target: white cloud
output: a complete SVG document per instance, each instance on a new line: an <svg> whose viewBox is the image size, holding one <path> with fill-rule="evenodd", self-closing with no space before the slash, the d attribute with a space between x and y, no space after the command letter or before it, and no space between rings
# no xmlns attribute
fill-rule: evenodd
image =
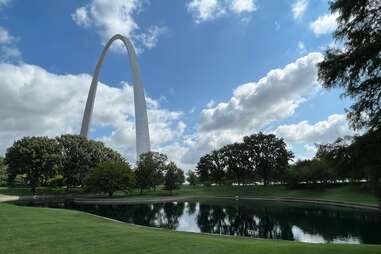
<svg viewBox="0 0 381 254"><path fill-rule="evenodd" d="M16 38L11 35L6 29L0 26L0 62L20 62L22 58L22 55L18 48L13 44L16 40ZM1 3L0 1L0 5L1 7Z"/></svg>
<svg viewBox="0 0 381 254"><path fill-rule="evenodd" d="M296 143L318 143L331 142L340 137L347 135L353 135L354 131L349 128L347 120L345 115L339 114L334 114L329 116L327 120L320 121L312 125L307 122L309 121L302 121L296 124L284 125L278 126L274 132L277 136L283 137L287 142Z"/></svg>
<svg viewBox="0 0 381 254"><path fill-rule="evenodd" d="M271 71L263 78L258 81L241 85L234 90L233 98L226 102L222 102L211 108L207 108L202 111L201 119L199 123L199 130L204 132L216 130L236 130L242 132L250 130L253 131L263 127L275 121L287 118L292 115L297 107L314 91L319 87L317 80L317 71L316 64L322 60L322 55L319 53L310 53L307 56L300 58L293 63L289 64L282 69L276 69Z"/></svg>
<svg viewBox="0 0 381 254"><path fill-rule="evenodd" d="M143 32L135 20L134 16L142 11L143 5L147 1L133 0L92 0L90 4L78 8L72 15L72 20L78 25L87 28L94 28L100 36L103 43L104 43L114 35L119 33L130 38L139 49L140 52L145 48L152 48L157 44L159 36L163 33L164 29L157 26L148 27L147 31ZM122 47L115 47L120 49Z"/></svg>
<svg viewBox="0 0 381 254"><path fill-rule="evenodd" d="M80 26L87 27L89 26L91 21L88 15L88 12L86 7L84 6L79 8L72 14L72 18L75 23Z"/></svg>
<svg viewBox="0 0 381 254"><path fill-rule="evenodd" d="M9 46L1 46L0 49L0 62L21 62L22 60L22 55L19 49L15 47Z"/></svg>
<svg viewBox="0 0 381 254"><path fill-rule="evenodd" d="M201 23L201 22L213 20L221 16L231 13L240 14L245 13L249 13L253 12L257 9L253 0L235 0L231 1L223 0L193 0L187 4L187 10L192 14L194 18L196 23Z"/></svg>
<svg viewBox="0 0 381 254"><path fill-rule="evenodd" d="M309 2L309 0L296 0L292 5L292 10L293 16L295 20L300 20L303 16L308 6Z"/></svg>
<svg viewBox="0 0 381 254"><path fill-rule="evenodd" d="M53 136L65 133L78 133L82 118L86 98L91 80L91 76L87 74L69 75L60 75L51 73L40 67L33 65L23 64L19 65L0 63L0 119L0 153L4 153L6 147L10 146L16 139L28 135L42 135ZM127 156L129 160L134 161L135 157L135 131L133 97L133 88L122 81L122 88L111 87L101 83L99 84L95 104L92 127L94 129L101 127L109 127L113 133L97 137ZM186 126L181 120L182 113L170 111L162 108L156 100L147 97L147 104L153 147L157 148L167 144L182 135Z"/></svg>
<svg viewBox="0 0 381 254"><path fill-rule="evenodd" d="M310 23L310 29L314 32L316 36L319 36L325 34L331 33L335 30L337 26L337 22L338 14L336 13L332 14L327 14L319 17L314 21Z"/></svg>
<svg viewBox="0 0 381 254"><path fill-rule="evenodd" d="M231 8L234 12L239 14L245 12L254 12L256 9L256 7L253 1L254 0L233 0Z"/></svg>
<svg viewBox="0 0 381 254"><path fill-rule="evenodd" d="M316 65L322 58L321 53L311 53L306 56L299 59L281 69L276 69L271 71L264 77L258 81L238 86L235 90L233 96L229 101L211 105L207 105L202 111L197 131L192 134L184 136L182 140L177 146L181 146L181 152L182 156L178 159L181 164L186 166L186 169L192 169L202 155L219 148L226 144L241 141L243 136L252 134L259 131L261 128L266 127L292 115L297 107L320 87L317 81L317 70Z"/></svg>
<svg viewBox="0 0 381 254"><path fill-rule="evenodd" d="M14 42L14 37L12 37L6 29L0 26L0 44L8 44L12 42L13 40Z"/></svg>

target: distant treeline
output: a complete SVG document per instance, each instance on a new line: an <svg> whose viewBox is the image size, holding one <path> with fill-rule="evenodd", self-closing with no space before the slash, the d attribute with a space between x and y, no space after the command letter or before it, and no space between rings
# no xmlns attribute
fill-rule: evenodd
<svg viewBox="0 0 381 254"><path fill-rule="evenodd" d="M206 184L224 184L228 183L247 184L260 182L266 185L270 183L282 183L287 184L291 187L297 187L301 185L324 184L343 182L364 182L376 192L380 192L381 184L381 130L367 132L360 136L339 138L333 143L318 145L318 151L313 159L293 161L294 155L287 149L286 142L272 134L267 135L262 133L252 135L243 138L243 142L230 144L201 157L194 172L190 173L189 181L193 184L197 181Z"/></svg>

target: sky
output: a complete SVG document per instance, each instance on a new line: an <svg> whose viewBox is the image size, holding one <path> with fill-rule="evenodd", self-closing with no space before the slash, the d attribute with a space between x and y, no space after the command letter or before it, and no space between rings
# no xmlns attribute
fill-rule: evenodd
<svg viewBox="0 0 381 254"><path fill-rule="evenodd" d="M146 95L152 149L164 153L186 171L194 168L201 156L226 144L241 141L244 136L260 132L273 133L283 138L298 159L312 158L316 151L315 144L330 142L341 136L353 134L346 119L345 110L352 102L340 97L341 89L325 90L317 78L317 65L323 58L326 47L340 47L340 43L333 40L332 33L336 27L337 14L330 14L328 0L97 0L0 0L0 156L16 140L24 136L56 136L65 133L78 134L93 72L103 46L114 34L119 33L130 38L136 49ZM105 59L96 98L90 136L121 152L131 162L136 162L133 94L130 69L126 49L116 42Z"/></svg>

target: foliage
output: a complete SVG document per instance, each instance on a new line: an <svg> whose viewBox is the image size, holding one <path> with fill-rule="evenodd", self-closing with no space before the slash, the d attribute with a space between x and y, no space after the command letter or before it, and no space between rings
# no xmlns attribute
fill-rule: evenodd
<svg viewBox="0 0 381 254"><path fill-rule="evenodd" d="M287 150L287 146L283 139L279 138L272 134L268 134L258 133L260 134L255 134L248 137L244 137L244 146L247 151L249 159L255 172L263 181L264 185L266 185L271 181L281 181L285 171L287 169L288 163L294 156L291 152Z"/></svg>
<svg viewBox="0 0 381 254"><path fill-rule="evenodd" d="M0 156L0 186L2 186L6 185L7 181L8 178L6 165L3 157Z"/></svg>
<svg viewBox="0 0 381 254"><path fill-rule="evenodd" d="M17 141L9 148L7 150L5 159L8 166L7 169L10 182L13 182L17 175L21 174L25 174L28 185L31 187L32 193L35 193L37 186L46 181L53 176L56 175L59 162L59 148L56 140L45 137L26 137Z"/></svg>
<svg viewBox="0 0 381 254"><path fill-rule="evenodd" d="M293 154L288 150L284 141L271 134L267 135L262 133L244 137L243 142L226 145L218 150L212 152L201 157L197 165L196 170L200 181L220 184L224 181L231 181L241 185L250 182L248 181L260 180L266 185L271 181L280 181L282 180L289 161L293 158Z"/></svg>
<svg viewBox="0 0 381 254"><path fill-rule="evenodd" d="M185 182L184 172L180 169L178 168L174 162L170 162L167 166L166 164L166 169L164 185L167 190L171 190L169 191L172 192L172 190L179 188L180 185Z"/></svg>
<svg viewBox="0 0 381 254"><path fill-rule="evenodd" d="M213 151L209 154L207 154L201 157L197 165L196 170L198 174L201 181L206 182L211 181L209 182L220 183L225 179L224 164L223 156L221 152L221 151Z"/></svg>
<svg viewBox="0 0 381 254"><path fill-rule="evenodd" d="M141 192L145 189L152 188L156 191L156 187L164 182L164 171L166 166L167 156L163 154L156 152L150 152L141 154L135 171L136 179L136 184L138 188L139 188Z"/></svg>
<svg viewBox="0 0 381 254"><path fill-rule="evenodd" d="M57 138L60 147L61 157L61 169L65 184L68 190L72 186L82 185L84 180L90 169L94 168L102 162L110 160L122 162L123 160L122 156L117 152L109 148L105 147L103 143L87 139L78 135L72 135L66 134Z"/></svg>
<svg viewBox="0 0 381 254"><path fill-rule="evenodd" d="M381 201L381 194L380 190L381 186L381 129L373 131L371 130L364 134L359 136L352 137L338 138L335 142L326 144L319 145L315 158L311 160L298 161L287 170L286 181L291 187L301 183L322 183L342 181L358 182L363 180L367 180L367 185L378 195Z"/></svg>
<svg viewBox="0 0 381 254"><path fill-rule="evenodd" d="M318 184L316 183L322 184L327 183L334 180L334 178L332 174L332 170L329 165L328 161L322 158L315 158L311 160L298 160L295 164L290 166L285 173L284 178L287 184L291 187L296 187L300 184Z"/></svg>
<svg viewBox="0 0 381 254"><path fill-rule="evenodd" d="M198 178L196 172L192 171L189 171L188 174L188 176L186 180L189 182L189 185L194 186L198 183Z"/></svg>
<svg viewBox="0 0 381 254"><path fill-rule="evenodd" d="M47 181L47 185L53 187L61 187L65 186L64 180L65 180L63 176L61 175L57 175L51 178Z"/></svg>
<svg viewBox="0 0 381 254"><path fill-rule="evenodd" d="M89 174L85 180L85 184L88 190L90 190L95 193L100 192L107 193L111 197L115 191L122 190L126 190L135 186L135 178L133 172L130 167L128 163L124 162L116 161L106 161L97 165L95 169L91 170Z"/></svg>
<svg viewBox="0 0 381 254"><path fill-rule="evenodd" d="M319 64L319 78L326 88L342 87L345 91L343 95L352 98L355 103L349 108L348 116L352 123L353 127L360 129L366 127L373 129L381 128L381 4L379 0L336 0L331 2L330 6L331 12L338 14L338 27L334 35L336 40L344 43L343 49L333 48L329 48L325 53L324 61Z"/></svg>

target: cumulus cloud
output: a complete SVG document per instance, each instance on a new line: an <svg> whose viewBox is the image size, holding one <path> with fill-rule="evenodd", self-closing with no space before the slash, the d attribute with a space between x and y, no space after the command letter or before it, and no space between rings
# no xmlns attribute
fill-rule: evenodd
<svg viewBox="0 0 381 254"><path fill-rule="evenodd" d="M319 53L311 53L306 56L299 59L281 69L276 69L271 71L264 77L258 81L241 85L234 90L233 97L228 101L219 103L215 107L207 108L202 111L201 119L199 123L199 130L203 132L218 130L236 130L241 132L249 130L255 130L264 127L272 122L286 118L294 114L296 108L314 91L319 87L317 80L317 71L316 64L322 60L322 55Z"/></svg>
<svg viewBox="0 0 381 254"><path fill-rule="evenodd" d="M86 98L91 80L91 76L87 74L68 75L60 75L51 73L40 67L34 65L24 64L17 65L0 63L0 119L0 153L4 153L6 147L10 146L16 139L29 135L42 135L53 136L65 133L78 133L80 126ZM100 135L98 139L103 140L109 145L117 149L128 157L133 162L135 158L135 128L134 121L133 88L123 81L120 88L112 87L102 83L99 84L95 105L92 126L93 130L99 128L110 128L111 134ZM182 135L186 126L181 120L182 113L164 110L157 101L147 97L147 103L153 147L164 145Z"/></svg>
<svg viewBox="0 0 381 254"><path fill-rule="evenodd" d="M231 10L234 12L239 14L245 12L254 12L256 9L256 7L253 1L254 0L233 0L231 7Z"/></svg>
<svg viewBox="0 0 381 254"><path fill-rule="evenodd" d="M341 114L333 114L328 117L327 120L320 121L314 124L309 124L308 121L302 121L296 124L284 125L278 126L274 132L277 136L283 137L287 142L310 143L318 143L331 142L340 137L348 135L353 135L354 131L349 128L347 120L345 115Z"/></svg>
<svg viewBox="0 0 381 254"><path fill-rule="evenodd" d="M314 21L310 23L310 28L314 33L317 37L318 36L326 34L331 33L335 30L337 26L337 22L338 14L336 13L332 14L327 14L319 17Z"/></svg>
<svg viewBox="0 0 381 254"><path fill-rule="evenodd" d="M294 62L289 64L282 69L277 69L270 71L267 75L256 82L240 85L235 89L232 97L227 102L213 103L208 103L202 111L197 130L195 133L183 137L178 149L182 154L178 161L190 169L195 165L201 156L215 149L218 149L224 145L242 140L243 136L252 134L275 123L280 120L285 119L294 114L297 107L310 96L321 87L317 82L317 71L316 64L321 61L322 57L321 53L311 53L306 56L298 59Z"/></svg>
<svg viewBox="0 0 381 254"><path fill-rule="evenodd" d="M303 16L305 12L307 9L309 2L309 0L297 0L292 4L292 8L293 18L296 20L300 20Z"/></svg>
<svg viewBox="0 0 381 254"><path fill-rule="evenodd" d="M256 8L254 0L235 0L231 1L223 0L193 0L187 4L187 10L191 13L194 18L196 23L201 23L201 22L213 20L221 16L231 13L239 14L246 13L250 13L255 12Z"/></svg>
<svg viewBox="0 0 381 254"><path fill-rule="evenodd" d="M157 45L158 37L166 30L157 26L152 26L143 31L136 22L134 16L142 11L143 5L147 1L133 0L93 0L87 5L76 9L72 16L73 21L78 25L87 28L94 28L100 36L103 43L104 43L114 35L118 33L128 37L133 41L135 45L141 52L145 48L151 48ZM120 49L122 47L115 47Z"/></svg>

